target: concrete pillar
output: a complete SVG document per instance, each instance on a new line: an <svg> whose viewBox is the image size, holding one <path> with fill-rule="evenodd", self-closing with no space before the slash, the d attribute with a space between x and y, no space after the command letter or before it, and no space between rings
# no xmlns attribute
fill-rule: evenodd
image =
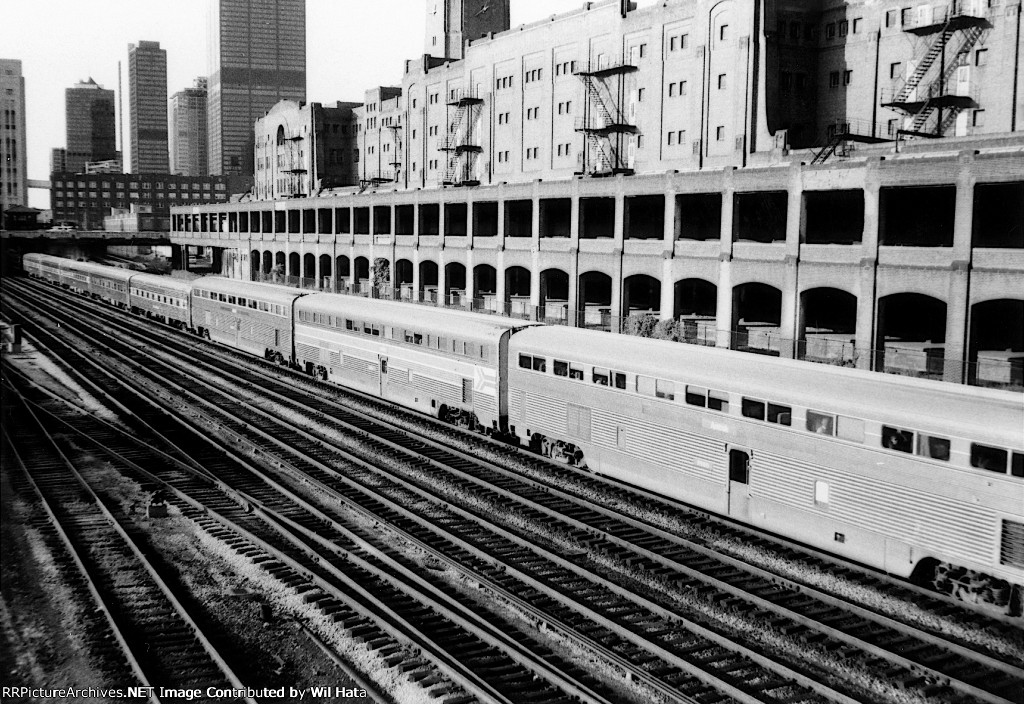
<svg viewBox="0 0 1024 704"><path fill-rule="evenodd" d="M946 381L962 383L966 380L967 344L970 303L969 293L971 272L974 189L975 184L973 164L974 156L973 151L963 151L958 155L954 222L953 259L946 313L945 364L943 377Z"/></svg>
<svg viewBox="0 0 1024 704"><path fill-rule="evenodd" d="M412 262L413 266L413 278L412 282L413 294L413 301L420 301L422 297L420 293L420 251L418 245L415 245L413 252ZM414 215L414 232L418 226L416 223L418 218Z"/></svg>
<svg viewBox="0 0 1024 704"><path fill-rule="evenodd" d="M442 243L438 251L438 260L437 299L437 305L442 306L447 304L447 299L446 290L447 286L446 267L446 250L443 244L444 240L442 236ZM443 226L443 205L441 209L441 223Z"/></svg>
<svg viewBox="0 0 1024 704"><path fill-rule="evenodd" d="M733 175L736 167L723 170L721 226L720 234L719 275L718 280L716 318L717 342L716 346L727 349L731 347L732 331L734 326L733 313L732 268L734 197L735 192Z"/></svg>
<svg viewBox="0 0 1024 704"><path fill-rule="evenodd" d="M507 311L507 293L505 274L505 253L503 245L497 254L496 269L496 288L495 292L498 305L498 310L499 314L505 314Z"/></svg>
<svg viewBox="0 0 1024 704"><path fill-rule="evenodd" d="M570 252L571 256L569 270L568 301L568 325L573 326L579 325L581 316L579 298L579 260L580 220L579 180L574 179L572 183L572 193L570 203L571 210L570 215Z"/></svg>
<svg viewBox="0 0 1024 704"><path fill-rule="evenodd" d="M673 188L665 188L664 195L663 257L661 281L661 293L659 307L661 321L667 321L673 319L674 315L674 244L676 236L676 194Z"/></svg>
<svg viewBox="0 0 1024 704"><path fill-rule="evenodd" d="M877 323L876 279L880 230L881 226L880 211L880 158L874 157L867 160L865 167L864 206L864 228L862 239L857 298L855 349L856 364L857 368L869 370L874 367L874 349Z"/></svg>

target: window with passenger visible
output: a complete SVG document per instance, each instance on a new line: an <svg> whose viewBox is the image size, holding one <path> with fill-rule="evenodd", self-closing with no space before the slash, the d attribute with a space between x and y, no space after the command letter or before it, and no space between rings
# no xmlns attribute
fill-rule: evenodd
<svg viewBox="0 0 1024 704"><path fill-rule="evenodd" d="M816 433L830 436L834 435L835 425L835 417L829 414L808 410L806 416L806 430Z"/></svg>
<svg viewBox="0 0 1024 704"><path fill-rule="evenodd" d="M534 356L532 360L532 370L540 372L546 372L546 358Z"/></svg>
<svg viewBox="0 0 1024 704"><path fill-rule="evenodd" d="M553 371L554 375L562 377L568 377L569 364L567 362L555 359L553 362Z"/></svg>
<svg viewBox="0 0 1024 704"><path fill-rule="evenodd" d="M999 473L1005 473L1007 468L1008 452L1005 450L976 443L971 443L971 466Z"/></svg>
<svg viewBox="0 0 1024 704"><path fill-rule="evenodd" d="M922 433L918 435L917 450L918 455L938 460L947 461L950 459L950 440L946 438L931 436Z"/></svg>
<svg viewBox="0 0 1024 704"><path fill-rule="evenodd" d="M594 367L592 373L592 382L599 385L608 386L610 375L609 370L596 367Z"/></svg>
<svg viewBox="0 0 1024 704"><path fill-rule="evenodd" d="M912 453L914 444L914 433L908 430L904 430L882 425L881 443L884 448L906 453Z"/></svg>

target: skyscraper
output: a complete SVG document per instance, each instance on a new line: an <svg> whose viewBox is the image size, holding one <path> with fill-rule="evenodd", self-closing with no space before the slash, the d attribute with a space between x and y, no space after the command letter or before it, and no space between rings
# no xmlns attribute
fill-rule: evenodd
<svg viewBox="0 0 1024 704"><path fill-rule="evenodd" d="M193 176L204 176L209 173L208 150L207 80L204 76L195 79L194 86L175 93L170 100L170 129L169 134L171 158L170 167L173 174Z"/></svg>
<svg viewBox="0 0 1024 704"><path fill-rule="evenodd" d="M305 0L211 0L210 35L210 67L208 97L209 170L211 174L241 174L247 185L251 185L253 176L254 122L281 100L306 101Z"/></svg>
<svg viewBox="0 0 1024 704"><path fill-rule="evenodd" d="M66 90L66 169L73 173L82 173L86 162L107 160L120 158L116 145L115 112L115 91L104 89L90 78Z"/></svg>
<svg viewBox="0 0 1024 704"><path fill-rule="evenodd" d="M131 150L130 173L166 173L168 169L167 71L167 51L160 48L159 42L141 41L137 44L129 44L128 56L130 140Z"/></svg>
<svg viewBox="0 0 1024 704"><path fill-rule="evenodd" d="M14 205L27 205L26 136L24 79L22 73L20 60L0 59L0 103L3 118L0 124L0 211Z"/></svg>

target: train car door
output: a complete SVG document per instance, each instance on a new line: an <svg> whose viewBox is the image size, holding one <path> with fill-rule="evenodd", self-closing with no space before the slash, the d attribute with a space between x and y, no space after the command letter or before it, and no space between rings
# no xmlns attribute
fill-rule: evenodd
<svg viewBox="0 0 1024 704"><path fill-rule="evenodd" d="M388 398L388 358L379 354L379 394L381 398Z"/></svg>
<svg viewBox="0 0 1024 704"><path fill-rule="evenodd" d="M729 448L728 512L729 516L744 520L749 519L749 508L750 494L749 489L751 453L747 449Z"/></svg>

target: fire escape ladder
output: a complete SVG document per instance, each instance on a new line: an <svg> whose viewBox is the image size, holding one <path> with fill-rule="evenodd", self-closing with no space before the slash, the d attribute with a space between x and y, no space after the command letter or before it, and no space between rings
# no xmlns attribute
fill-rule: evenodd
<svg viewBox="0 0 1024 704"><path fill-rule="evenodd" d="M393 182L399 182L403 163L402 158L404 153L402 142L402 124L392 124L387 127L391 131L392 137L392 146L394 150L392 160L389 164L392 168Z"/></svg>
<svg viewBox="0 0 1024 704"><path fill-rule="evenodd" d="M447 152L446 165L441 185L471 186L480 184L476 177L476 161L483 148L477 143L474 128L483 100L475 95L465 94L447 103L456 109L444 138L439 145L439 150Z"/></svg>
<svg viewBox="0 0 1024 704"><path fill-rule="evenodd" d="M639 131L629 120L626 102L626 76L638 69L635 65L622 61L616 64L592 67L576 73L582 83L584 94L582 118L576 122L576 131L584 134L585 142L576 173L594 175L631 174L632 170L624 153L629 136Z"/></svg>
<svg viewBox="0 0 1024 704"><path fill-rule="evenodd" d="M938 35L929 48L928 52L920 61L913 72L895 98L894 103L904 103L908 101L913 92L919 85L937 58L941 56L944 47L949 40L953 33L948 28L949 21L947 20L946 26Z"/></svg>

